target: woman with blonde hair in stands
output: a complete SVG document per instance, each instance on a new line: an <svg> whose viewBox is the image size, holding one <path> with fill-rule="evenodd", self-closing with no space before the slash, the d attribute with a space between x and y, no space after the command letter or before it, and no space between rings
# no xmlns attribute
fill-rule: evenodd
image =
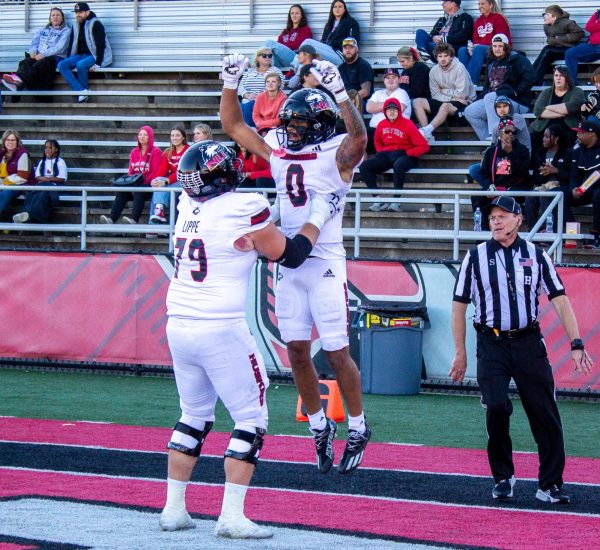
<svg viewBox="0 0 600 550"><path fill-rule="evenodd" d="M256 97L265 90L265 79L268 74L274 72L280 77L281 83L285 80L279 68L272 66L272 62L273 54L271 49L263 47L257 50L252 62L252 66L248 68L241 78L238 90L238 94L241 98L241 107L244 120L248 126L254 127L252 115Z"/></svg>
<svg viewBox="0 0 600 550"><path fill-rule="evenodd" d="M287 97L285 93L281 91L281 79L277 73L272 72L267 75L265 80L266 90L257 96L253 111L253 120L259 134L263 135L271 129L281 126L282 122L279 118L279 112Z"/></svg>
<svg viewBox="0 0 600 550"><path fill-rule="evenodd" d="M23 145L19 133L13 129L8 129L3 134L0 143L0 184L16 186L24 184L34 184L32 165L30 155ZM0 213L2 215L9 206L22 192L17 188L16 190L8 189L4 189L0 190Z"/></svg>
<svg viewBox="0 0 600 550"><path fill-rule="evenodd" d="M163 152L159 167L150 183L151 187L181 187L177 180L177 169L182 156L189 147L185 129L182 125L175 125L170 132L170 146ZM171 193L167 191L152 193L152 200L150 212L150 224L164 224L168 223L168 213Z"/></svg>
<svg viewBox="0 0 600 550"><path fill-rule="evenodd" d="M213 140L212 134L212 130L207 124L203 123L199 123L194 126L194 130L193 139L194 143L201 141L208 140Z"/></svg>
<svg viewBox="0 0 600 550"><path fill-rule="evenodd" d="M475 20L473 34L472 43L466 47L461 47L458 52L459 61L465 65L471 77L472 81L476 86L479 82L482 68L485 63L489 48L491 47L493 37L498 34L504 34L508 39L509 46L511 43L511 37L508 19L502 13L495 0L479 0L478 4L481 15Z"/></svg>

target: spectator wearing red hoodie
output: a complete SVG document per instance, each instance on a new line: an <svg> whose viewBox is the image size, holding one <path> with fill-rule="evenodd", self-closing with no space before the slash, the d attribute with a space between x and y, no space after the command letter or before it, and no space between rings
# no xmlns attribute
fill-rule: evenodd
<svg viewBox="0 0 600 550"><path fill-rule="evenodd" d="M376 154L361 164L359 168L362 177L369 189L377 189L377 175L393 168L393 181L395 189L403 189L406 172L417 166L418 158L429 151L430 146L412 121L402 116L401 104L397 98L393 97L385 101L383 110L386 118L380 122L376 129L374 139ZM376 202L369 209L373 211L389 210L399 212L400 208L399 203L393 202L392 204Z"/></svg>
<svg viewBox="0 0 600 550"><path fill-rule="evenodd" d="M142 172L144 173L143 184L149 186L151 181L155 176L161 162L161 152L159 148L154 145L154 130L149 126L143 126L138 130L137 142L137 146L131 151L130 156L128 174L131 175ZM148 193L144 192L117 192L112 207L110 217L103 215L100 218L101 223L105 223L109 224L116 223L128 201L133 199L132 213L132 217L122 216L123 223L133 224L137 224L141 215L148 197Z"/></svg>
<svg viewBox="0 0 600 550"><path fill-rule="evenodd" d="M499 8L496 0L479 0L478 4L481 15L475 20L473 33L472 44L466 47L461 47L458 52L459 61L466 67L471 77L473 83L477 85L480 79L482 68L485 62L488 51L492 43L492 38L498 34L502 34L506 36L511 44L511 36L508 21Z"/></svg>
<svg viewBox="0 0 600 550"><path fill-rule="evenodd" d="M600 9L597 9L592 15L586 24L584 28L590 35L587 43L582 43L568 49L565 54L565 63L573 78L575 85L579 84L577 73L579 62L592 62L600 58Z"/></svg>
<svg viewBox="0 0 600 550"><path fill-rule="evenodd" d="M244 147L238 146L239 150L238 157L243 163L243 172L245 179L240 187L274 188L275 184L272 176L269 162L258 155L251 153Z"/></svg>

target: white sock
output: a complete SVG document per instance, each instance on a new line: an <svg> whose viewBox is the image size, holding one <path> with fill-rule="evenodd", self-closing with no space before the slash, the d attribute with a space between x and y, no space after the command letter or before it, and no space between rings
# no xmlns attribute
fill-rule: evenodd
<svg viewBox="0 0 600 550"><path fill-rule="evenodd" d="M423 128L424 131L428 133L432 133L434 131L434 127L430 124L429 124L424 127Z"/></svg>
<svg viewBox="0 0 600 550"><path fill-rule="evenodd" d="M184 510L186 509L185 500L185 493L188 482L168 478L167 481L168 485L167 490L167 500L164 508Z"/></svg>
<svg viewBox="0 0 600 550"><path fill-rule="evenodd" d="M226 482L223 499L221 512L221 516L232 518L243 517L244 515L244 504L246 493L248 489L248 486Z"/></svg>
<svg viewBox="0 0 600 550"><path fill-rule="evenodd" d="M310 428L314 430L322 430L326 428L326 417L324 412L322 409L316 413L311 415L307 415L309 420Z"/></svg>
<svg viewBox="0 0 600 550"><path fill-rule="evenodd" d="M359 416L355 417L348 415L348 426L349 430L355 430L361 433L364 433L366 429L365 419L364 416L364 411Z"/></svg>

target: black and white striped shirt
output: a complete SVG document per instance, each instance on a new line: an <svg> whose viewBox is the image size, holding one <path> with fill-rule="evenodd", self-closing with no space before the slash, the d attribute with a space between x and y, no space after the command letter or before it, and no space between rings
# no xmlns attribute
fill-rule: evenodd
<svg viewBox="0 0 600 550"><path fill-rule="evenodd" d="M475 306L474 323L501 330L523 329L539 318L539 296L542 288L550 299L566 293L563 284L557 273L551 260L544 250L518 237L510 247L505 248L493 239L480 244L469 251L463 260L454 289L454 301L465 303L473 302Z"/></svg>

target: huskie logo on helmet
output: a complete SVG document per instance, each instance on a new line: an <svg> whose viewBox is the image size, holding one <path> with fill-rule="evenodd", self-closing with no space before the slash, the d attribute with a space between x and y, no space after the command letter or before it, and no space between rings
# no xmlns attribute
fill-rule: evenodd
<svg viewBox="0 0 600 550"><path fill-rule="evenodd" d="M302 89L291 94L285 102L280 112L279 116L284 125L277 129L277 137L280 145L291 150L298 150L307 145L321 143L331 138L335 134L336 112L336 107L329 95L319 90L311 89Z"/></svg>
<svg viewBox="0 0 600 550"><path fill-rule="evenodd" d="M180 161L177 172L177 178L182 187L191 198L208 199L232 190L243 181L242 164L231 149L211 140L205 140L192 145L184 154Z"/></svg>

